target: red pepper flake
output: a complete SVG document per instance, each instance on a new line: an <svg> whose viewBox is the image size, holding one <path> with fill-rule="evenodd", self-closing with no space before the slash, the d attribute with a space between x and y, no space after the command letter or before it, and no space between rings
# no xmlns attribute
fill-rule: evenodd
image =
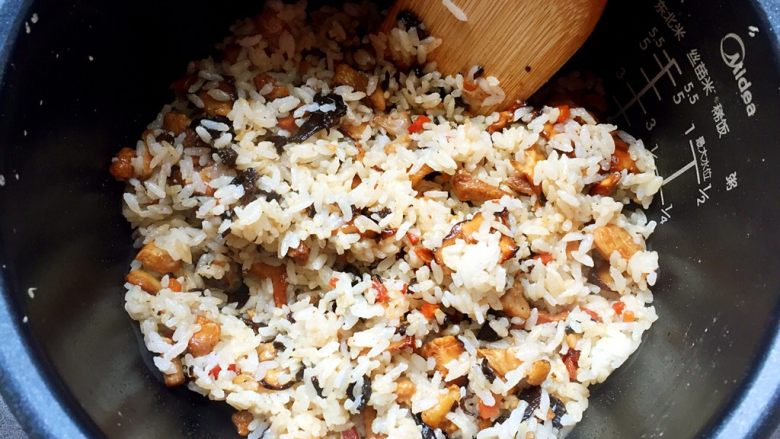
<svg viewBox="0 0 780 439"><path fill-rule="evenodd" d="M618 301L611 305L613 309L617 315L621 315L623 312L625 308L625 303L621 301Z"/></svg>
<svg viewBox="0 0 780 439"><path fill-rule="evenodd" d="M424 302L420 309L420 311L427 320L431 320L435 318L436 311L440 309L438 304L433 304L426 302Z"/></svg>
<svg viewBox="0 0 780 439"><path fill-rule="evenodd" d="M331 278L329 282L329 285L331 288L335 288L338 282L338 278L334 276L334 277Z"/></svg>
<svg viewBox="0 0 780 439"><path fill-rule="evenodd" d="M218 365L217 365L208 372L208 375L212 377L212 378L216 380L218 378L219 374L221 371L221 367Z"/></svg>
<svg viewBox="0 0 780 439"><path fill-rule="evenodd" d="M358 432L356 427L353 427L348 430L342 431L341 435L342 439L360 439L360 436Z"/></svg>
<svg viewBox="0 0 780 439"><path fill-rule="evenodd" d="M417 235L410 233L412 232L407 232L406 235L406 237L409 241L411 245L416 245L418 242L419 244L420 239Z"/></svg>
<svg viewBox="0 0 780 439"><path fill-rule="evenodd" d="M424 115L420 115L415 119L413 123L409 126L408 131L411 134L418 133L423 131L423 124L431 122L430 118Z"/></svg>
<svg viewBox="0 0 780 439"><path fill-rule="evenodd" d="M387 288L382 283L380 277L374 276L372 280L372 287L377 291L376 298L376 303L380 303L384 304L389 301L389 297Z"/></svg>
<svg viewBox="0 0 780 439"><path fill-rule="evenodd" d="M576 375L578 367L578 363L580 355L580 351L572 349L569 349L569 351L561 357L565 365L569 375L570 381L576 381Z"/></svg>
<svg viewBox="0 0 780 439"><path fill-rule="evenodd" d="M539 253L534 255L532 258L540 261L545 265L552 261L554 259L553 258L552 254L545 252L541 253Z"/></svg>
<svg viewBox="0 0 780 439"><path fill-rule="evenodd" d="M558 107L559 111L559 115L557 119L556 123L562 123L568 119L570 115L570 109L568 105L561 105L559 106Z"/></svg>
<svg viewBox="0 0 780 439"><path fill-rule="evenodd" d="M408 289L409 285L406 283L404 283L401 290L401 294L404 295L408 294Z"/></svg>
<svg viewBox="0 0 780 439"><path fill-rule="evenodd" d="M237 371L237 366L236 364L232 364L228 366L227 370L235 373L239 373Z"/></svg>
<svg viewBox="0 0 780 439"><path fill-rule="evenodd" d="M581 310L590 316L593 321L598 322L602 322L602 320L599 315L595 312L587 308L581 306Z"/></svg>

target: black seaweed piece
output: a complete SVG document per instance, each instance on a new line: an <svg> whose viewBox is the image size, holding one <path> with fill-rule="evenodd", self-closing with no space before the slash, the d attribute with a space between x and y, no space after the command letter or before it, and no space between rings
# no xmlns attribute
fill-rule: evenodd
<svg viewBox="0 0 780 439"><path fill-rule="evenodd" d="M235 166L238 154L234 149L229 146L216 150L216 152L223 164L231 167Z"/></svg>
<svg viewBox="0 0 780 439"><path fill-rule="evenodd" d="M413 67L412 70L418 78L420 78L424 75L424 71L422 66L418 65L417 65Z"/></svg>
<svg viewBox="0 0 780 439"><path fill-rule="evenodd" d="M318 94L314 98L314 102L322 106L330 104L334 105L335 109L329 112L315 111L311 113L306 121L301 125L296 133L288 137L286 136L273 135L269 136L264 139L273 143L279 153L285 145L292 143L301 143L305 141L314 134L323 129L331 128L339 124L342 117L346 115L347 107L341 96L332 93L325 95Z"/></svg>
<svg viewBox="0 0 780 439"><path fill-rule="evenodd" d="M243 186L245 195L243 196L248 197L254 195L260 191L260 190L256 185L258 178L258 174L254 168L249 168L245 170L240 172L231 182L232 185L239 185Z"/></svg>
<svg viewBox="0 0 780 439"><path fill-rule="evenodd" d="M354 285L362 280L362 273L359 268L352 264L348 264L340 271L345 273L352 274L352 285Z"/></svg>
<svg viewBox="0 0 780 439"><path fill-rule="evenodd" d="M277 341L273 341L272 344L275 350L278 351L282 351L286 350L286 346L281 342Z"/></svg>
<svg viewBox="0 0 780 439"><path fill-rule="evenodd" d="M320 398L324 398L323 394L323 390L321 387L317 377L312 375L311 380L312 385L314 388L316 393Z"/></svg>
<svg viewBox="0 0 780 439"><path fill-rule="evenodd" d="M501 338L493 329L489 324L489 320L486 320L484 324L480 328L477 334L477 339L488 342L494 342L500 340Z"/></svg>
<svg viewBox="0 0 780 439"><path fill-rule="evenodd" d="M423 421L420 414L414 414L413 418L417 424L421 427L421 435L422 439L438 439L436 432L438 431L443 437L448 439L449 437L444 431L437 429L432 428Z"/></svg>
<svg viewBox="0 0 780 439"><path fill-rule="evenodd" d="M372 394L371 383L370 377L364 375L364 380L361 389L361 395L357 397L353 400L354 395L354 389L355 383L350 383L347 389L347 398L355 402L355 410L359 412L363 410L366 406Z"/></svg>
<svg viewBox="0 0 780 439"><path fill-rule="evenodd" d="M459 324L465 321L469 322L471 321L468 316L452 308L448 308L448 307L443 309L445 316L442 326L446 326L455 324Z"/></svg>
<svg viewBox="0 0 780 439"><path fill-rule="evenodd" d="M316 214L316 210L314 206L312 205L313 206L309 206L306 211L309 218L314 218L314 217Z"/></svg>
<svg viewBox="0 0 780 439"><path fill-rule="evenodd" d="M278 385L274 385L269 383L264 379L260 381L260 385L267 389L279 391L288 389L292 387L295 383L295 380L292 380L284 384Z"/></svg>
<svg viewBox="0 0 780 439"><path fill-rule="evenodd" d="M267 191L260 189L257 193L264 196L267 200L271 201L271 200L279 202L282 198L283 197L279 194L273 191Z"/></svg>
<svg viewBox="0 0 780 439"><path fill-rule="evenodd" d="M537 386L524 389L518 396L518 398L527 402L528 406L525 411L523 417L523 421L527 420L540 405L541 397L541 387ZM565 404L559 399L549 394L550 402L550 410L554 412L553 425L554 427L559 429L563 426L560 421L562 417L566 412Z"/></svg>
<svg viewBox="0 0 780 439"><path fill-rule="evenodd" d="M401 28L407 30L412 28L416 28L418 32L418 37L421 39L427 38L429 35L424 24L421 20L412 10L404 9L397 14L396 19Z"/></svg>
<svg viewBox="0 0 780 439"><path fill-rule="evenodd" d="M162 142L164 141L170 143L168 144L173 144L174 142L174 137L171 133L167 132L165 132L158 134L155 138L158 142Z"/></svg>
<svg viewBox="0 0 780 439"><path fill-rule="evenodd" d="M228 297L228 303L233 303L234 301L237 305L237 309L243 308L246 304L250 297L250 292L248 286L242 282L240 286L234 290L231 291L227 290L225 292Z"/></svg>
<svg viewBox="0 0 780 439"><path fill-rule="evenodd" d="M476 70L473 75L473 79L477 79L482 76L484 75L485 71L483 66L479 65L478 65Z"/></svg>
<svg viewBox="0 0 780 439"><path fill-rule="evenodd" d="M487 361L484 357L481 363L481 370L483 374L488 381L492 383L496 378L496 374L495 373Z"/></svg>
<svg viewBox="0 0 780 439"><path fill-rule="evenodd" d="M357 210L353 205L353 215L357 214L371 218L376 220L377 219L381 220L392 213L388 208L384 207L379 210L372 210L368 207L364 207Z"/></svg>
<svg viewBox="0 0 780 439"><path fill-rule="evenodd" d="M306 366L302 364L300 368L296 374L295 379L296 377L296 381L300 381L303 379L306 367Z"/></svg>

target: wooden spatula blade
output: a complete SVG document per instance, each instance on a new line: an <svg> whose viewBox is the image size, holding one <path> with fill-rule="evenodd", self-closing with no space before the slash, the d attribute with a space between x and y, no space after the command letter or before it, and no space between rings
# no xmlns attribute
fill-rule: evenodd
<svg viewBox="0 0 780 439"><path fill-rule="evenodd" d="M466 73L473 65L484 66L485 73L499 79L507 97L503 104L526 99L542 86L582 45L594 28L607 0L452 0L465 14L468 21L460 21L440 0L397 0L389 12L384 24L385 30L395 26L397 14L401 11L409 10L415 13L425 24L430 34L442 39L442 45L429 55L430 60L437 62L439 70L446 74Z"/></svg>

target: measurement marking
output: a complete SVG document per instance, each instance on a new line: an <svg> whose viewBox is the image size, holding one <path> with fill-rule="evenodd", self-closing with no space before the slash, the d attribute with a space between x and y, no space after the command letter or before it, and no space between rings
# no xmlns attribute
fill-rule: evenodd
<svg viewBox="0 0 780 439"><path fill-rule="evenodd" d="M644 70L644 69L640 67L640 71L643 76L644 77L646 82L649 83L651 82ZM657 98L660 102L661 98L661 97L659 92L655 86L654 83L652 87L652 88L657 97Z"/></svg>
<svg viewBox="0 0 780 439"><path fill-rule="evenodd" d="M666 185L693 167L696 166L696 162L697 161L693 160L668 177L663 180L662 185ZM697 172L697 177L698 175L698 170Z"/></svg>
<svg viewBox="0 0 780 439"><path fill-rule="evenodd" d="M687 129L684 134L687 135L691 133L695 128L695 124L693 122L690 127L690 128Z"/></svg>
<svg viewBox="0 0 780 439"><path fill-rule="evenodd" d="M621 112L623 113L621 114L629 127L631 126L631 124L630 120L625 112ZM618 108L619 106L620 108L621 104L613 94L612 98Z"/></svg>
<svg viewBox="0 0 780 439"><path fill-rule="evenodd" d="M661 203L663 205L665 205L664 195L663 190L663 188L660 188L659 193L660 193Z"/></svg>
<svg viewBox="0 0 780 439"><path fill-rule="evenodd" d="M697 184L701 184L700 174L695 152L693 142L693 140L689 140L689 142L693 159L693 163L697 166L695 166L697 179Z"/></svg>
<svg viewBox="0 0 780 439"><path fill-rule="evenodd" d="M672 67L676 70L678 75L682 73L676 59L670 58L668 54L664 49L662 52L667 61L664 65L656 54L652 54L654 58L661 70L652 78L648 82L638 93L634 93L632 88L633 97L625 104L621 106L618 101L620 108L618 113L610 117L610 119L614 119L620 116L624 116L626 111L639 101L639 99L647 93L651 89L655 90L655 84L665 75L669 77L673 85L676 86L676 82L672 74ZM656 94L659 100L661 99L656 90ZM630 84L628 89L631 89Z"/></svg>
<svg viewBox="0 0 780 439"><path fill-rule="evenodd" d="M636 93L630 83L626 83L627 88L631 91L632 95L636 97L636 102L640 107L643 113L643 114L647 114L647 112L642 102L640 97L636 95Z"/></svg>
<svg viewBox="0 0 780 439"><path fill-rule="evenodd" d="M668 75L671 82L673 86L676 86L676 82L671 72L671 67L675 67L678 75L682 73L680 68L675 59L669 57L668 53L662 49L662 53L666 59L666 64L664 65L658 58L656 54L653 54L654 59L660 68L662 68L662 72Z"/></svg>

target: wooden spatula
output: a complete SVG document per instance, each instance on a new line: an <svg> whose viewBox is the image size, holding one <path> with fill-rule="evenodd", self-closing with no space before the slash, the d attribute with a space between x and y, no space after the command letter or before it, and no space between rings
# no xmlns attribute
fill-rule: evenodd
<svg viewBox="0 0 780 439"><path fill-rule="evenodd" d="M411 10L426 26L429 33L443 39L442 45L429 55L429 59L437 62L439 70L446 74L466 73L474 65L483 66L486 75L498 77L507 97L502 104L485 110L493 110L518 100L525 100L547 81L582 45L594 28L604 8L606 0L451 0L466 15L466 22L460 19L440 0L397 0L389 12L383 25L384 31L396 26L398 12Z"/></svg>

